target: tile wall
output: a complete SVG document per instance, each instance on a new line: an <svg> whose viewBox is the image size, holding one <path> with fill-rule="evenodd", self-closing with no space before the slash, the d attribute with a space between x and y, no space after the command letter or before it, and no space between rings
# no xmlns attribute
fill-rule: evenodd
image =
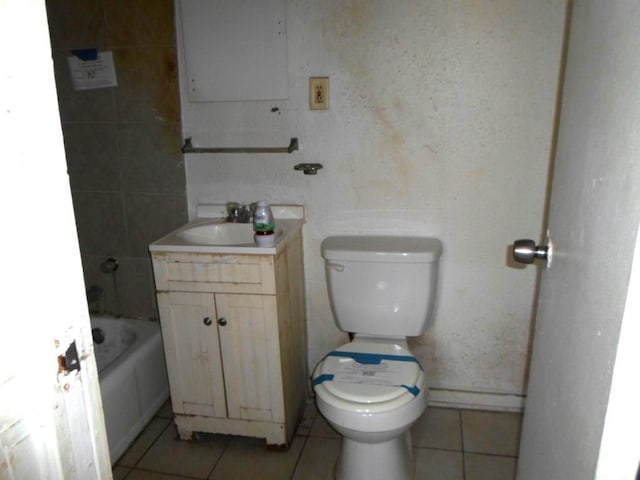
<svg viewBox="0 0 640 480"><path fill-rule="evenodd" d="M47 0L47 6L60 111L86 286L97 285L104 289L103 307L105 311L136 317L157 317L151 265L147 249L148 244L187 220L183 156L180 151L181 137L173 0ZM114 87L81 91L73 90L67 62L71 50L86 48L113 52L118 85ZM101 264L109 257L117 258L119 266L115 274L101 272Z"/></svg>

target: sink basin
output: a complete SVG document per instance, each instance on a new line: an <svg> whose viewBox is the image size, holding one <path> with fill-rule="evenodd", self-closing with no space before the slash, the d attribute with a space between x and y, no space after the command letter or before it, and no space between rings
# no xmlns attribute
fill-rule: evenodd
<svg viewBox="0 0 640 480"><path fill-rule="evenodd" d="M253 225L250 223L220 223L216 222L192 226L178 233L179 237L189 242L207 245L242 245L254 243L254 238Z"/></svg>
<svg viewBox="0 0 640 480"><path fill-rule="evenodd" d="M150 244L148 249L153 252L172 252L205 253L232 255L272 255L280 251L292 236L301 229L304 222L304 211L302 207L294 205L286 206L271 206L280 214L276 218L276 228L272 245L257 244L254 240L253 223L227 223L225 215L226 211L226 205L204 205L198 207L199 216Z"/></svg>

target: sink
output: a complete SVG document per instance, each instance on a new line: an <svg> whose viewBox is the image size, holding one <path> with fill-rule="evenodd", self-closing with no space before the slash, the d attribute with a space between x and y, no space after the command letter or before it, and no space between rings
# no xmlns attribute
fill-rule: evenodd
<svg viewBox="0 0 640 480"><path fill-rule="evenodd" d="M254 243L254 238L253 225L250 223L222 223L216 222L191 226L178 233L177 236L189 242L206 245L242 245Z"/></svg>
<svg viewBox="0 0 640 480"><path fill-rule="evenodd" d="M304 210L302 206L292 205L272 206L276 219L276 227L273 246L259 245L254 241L253 223L236 223L226 222L226 205L215 205L199 205L197 212L199 216L150 244L148 249L153 252L171 252L208 253L232 255L272 255L281 250L291 236L300 229L304 223Z"/></svg>

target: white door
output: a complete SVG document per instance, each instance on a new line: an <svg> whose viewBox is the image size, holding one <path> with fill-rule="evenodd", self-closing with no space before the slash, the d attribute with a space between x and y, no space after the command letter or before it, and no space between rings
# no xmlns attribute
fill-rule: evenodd
<svg viewBox="0 0 640 480"><path fill-rule="evenodd" d="M0 368L0 478L6 480L111 479L111 471L82 275L81 263L65 160L44 0L0 0L0 161ZM80 370L65 369L59 360L73 341L78 348Z"/></svg>
<svg viewBox="0 0 640 480"><path fill-rule="evenodd" d="M551 267L542 271L540 292L518 470L519 480L539 480L634 479L640 456L638 406L640 402L637 368L640 363L637 313L631 317L633 305L626 301L638 296L637 283L630 279L640 215L640 5L637 1L575 0L573 4L556 156L552 184L548 223L554 251ZM621 390L611 390L614 371ZM616 423L628 426L622 434L616 428ZM635 408L626 408L623 404L635 403ZM635 348L625 349L633 339ZM634 364L630 375L625 367Z"/></svg>

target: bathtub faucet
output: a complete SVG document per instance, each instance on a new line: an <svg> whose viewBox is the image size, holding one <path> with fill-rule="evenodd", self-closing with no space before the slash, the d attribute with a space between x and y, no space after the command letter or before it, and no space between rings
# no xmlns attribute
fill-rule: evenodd
<svg viewBox="0 0 640 480"><path fill-rule="evenodd" d="M227 212L227 217L225 221L235 223L249 223L252 221L253 217L256 207L256 203L252 203L249 205L241 205L236 202L227 202L226 206Z"/></svg>

